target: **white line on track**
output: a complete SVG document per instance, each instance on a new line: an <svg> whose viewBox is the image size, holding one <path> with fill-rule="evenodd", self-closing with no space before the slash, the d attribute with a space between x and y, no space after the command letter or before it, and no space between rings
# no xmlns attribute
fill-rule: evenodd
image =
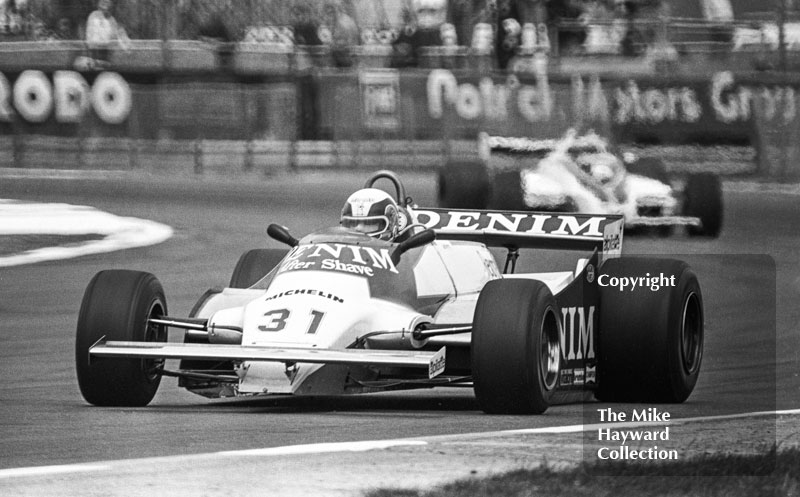
<svg viewBox="0 0 800 497"><path fill-rule="evenodd" d="M598 424L587 424L566 426L510 430L494 432L486 432L479 435L485 436L504 436L518 434L552 434L575 433L586 431L592 431L602 428L632 428L654 426L662 426L668 424L682 424L694 422L702 422L719 421L773 415L791 415L800 414L800 409L793 410L771 411L765 411L735 414L699 417L671 419L667 421L647 421L604 423Z"/></svg>
<svg viewBox="0 0 800 497"><path fill-rule="evenodd" d="M599 427L610 428L653 426L699 422L708 422L765 416L800 415L800 409L793 410L765 411L713 416L672 419L668 422L632 422L577 425L459 434L402 439L295 445L257 449L251 449L200 454L168 456L67 465L14 468L0 470L0 480L13 478L112 470L114 465L136 463L173 462L222 457L260 457L298 455L310 455L343 452L363 452L405 446L425 446L435 442L467 440L477 438L490 438L529 434L561 434L595 430Z"/></svg>
<svg viewBox="0 0 800 497"><path fill-rule="evenodd" d="M112 466L105 464L74 464L72 465L59 465L31 467L15 468L0 470L0 479L18 477L45 476L61 474L68 474L110 470Z"/></svg>
<svg viewBox="0 0 800 497"><path fill-rule="evenodd" d="M362 452L372 450L384 449L401 446L422 446L427 445L427 442L420 440L410 440L392 440L328 443L300 445L255 449L217 452L216 455L227 456L268 456L283 455L316 454L339 452Z"/></svg>
<svg viewBox="0 0 800 497"><path fill-rule="evenodd" d="M51 260L56 260L150 245L161 243L173 235L172 227L153 221L129 217L120 217L91 207L57 203L31 203L0 199L0 235L84 235L93 234L102 235L103 239L87 241L82 243L60 246L45 247L7 256L0 257L0 268Z"/></svg>

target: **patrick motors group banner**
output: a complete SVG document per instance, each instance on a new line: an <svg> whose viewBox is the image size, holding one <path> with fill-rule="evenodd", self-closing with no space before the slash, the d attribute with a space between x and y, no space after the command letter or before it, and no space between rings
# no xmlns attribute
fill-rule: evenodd
<svg viewBox="0 0 800 497"><path fill-rule="evenodd" d="M498 74L484 75L474 72L440 69L406 72L379 69L363 70L357 75L322 75L318 77L320 126L335 135L377 132L402 137L474 137L480 129L495 134L519 136L558 136L568 127L578 125L613 133L619 140L670 143L747 141L751 138L754 117L772 125L791 125L797 121L797 91L800 81L775 79L767 82L760 76L720 72L692 79L653 77L624 78L593 75L516 75Z"/></svg>

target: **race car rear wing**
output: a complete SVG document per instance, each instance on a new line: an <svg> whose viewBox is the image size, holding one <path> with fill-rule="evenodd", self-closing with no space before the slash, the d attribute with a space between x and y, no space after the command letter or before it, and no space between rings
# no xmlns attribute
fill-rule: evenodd
<svg viewBox="0 0 800 497"><path fill-rule="evenodd" d="M564 152L571 150L582 150L588 152L602 151L609 147L609 141L592 131L583 135L578 135L574 129L569 129L562 138L538 139L523 137L492 136L485 133L478 134L479 148L484 154L499 153L524 155L541 158L555 151Z"/></svg>
<svg viewBox="0 0 800 497"><path fill-rule="evenodd" d="M413 209L416 222L434 230L438 240L461 240L479 242L491 247L503 247L513 250L527 248L598 251L605 257L615 257L621 254L623 230L623 215L597 215L577 213L562 213L444 209Z"/></svg>

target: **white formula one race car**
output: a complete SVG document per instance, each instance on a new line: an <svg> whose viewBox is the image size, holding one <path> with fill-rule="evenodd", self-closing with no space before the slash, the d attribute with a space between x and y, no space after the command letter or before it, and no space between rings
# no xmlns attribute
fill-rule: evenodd
<svg viewBox="0 0 800 497"><path fill-rule="evenodd" d="M479 139L481 160L476 162L449 162L438 173L439 205L446 208L463 208L525 210L623 215L628 232L670 234L674 226L686 226L690 235L717 237L722 227L722 194L719 176L707 173L693 174L673 180L658 159L638 159L631 154L619 154L605 139L594 133L578 136L572 130L561 140L496 137L482 133Z"/></svg>
<svg viewBox="0 0 800 497"><path fill-rule="evenodd" d="M682 402L690 395L698 378L703 352L704 320L703 300L697 277L686 263L672 259L621 258L622 217L551 213L422 209L413 206L396 174L382 170L369 179L367 187L382 177L394 183L397 201L411 219L405 234L389 242L338 227L312 233L298 240L282 227L270 224L268 234L289 249L255 249L242 254L227 288L205 292L187 318L169 315L163 287L151 273L121 270L101 271L88 283L77 324L76 367L80 389L85 400L98 406L145 406L154 397L162 376L178 377L180 386L206 397L270 395L329 395L437 387L473 387L480 408L488 413L543 413L551 404L598 399L628 401ZM547 273L513 274L521 250L534 255L541 249L585 251L573 267ZM505 247L508 252L502 273L488 246ZM640 291L620 290L621 283L637 279ZM182 341L168 341L168 329L183 331ZM178 367L168 367L168 359L180 359ZM671 277L672 286L659 286Z"/></svg>

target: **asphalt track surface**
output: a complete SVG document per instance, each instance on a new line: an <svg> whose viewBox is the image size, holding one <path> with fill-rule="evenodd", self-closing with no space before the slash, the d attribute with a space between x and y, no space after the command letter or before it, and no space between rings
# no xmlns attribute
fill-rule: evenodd
<svg viewBox="0 0 800 497"><path fill-rule="evenodd" d="M95 408L83 402L74 373L74 332L84 287L99 269L126 268L150 271L159 277L166 291L170 314L184 316L207 287L225 285L240 254L248 248L280 245L266 238L265 229L270 222L285 224L296 235L336 223L343 199L363 182L364 174L348 173L226 180L129 176L104 180L0 178L0 198L64 202L93 206L115 214L155 220L175 227L175 237L160 245L74 259L0 269L0 469L331 442L374 440L581 424L587 411L583 405L554 406L544 416L488 416L479 411L470 390L437 390L331 398L306 398L255 400L207 400L179 389L175 379L165 377L153 403L145 408ZM726 224L719 240L701 240L685 238L626 240L627 253L670 254L688 259L699 276L705 297L707 334L703 367L697 388L686 404L666 406L674 418L800 408L800 252L800 197L793 195L736 192L726 189ZM420 205L434 205L434 176L419 173L407 176L407 190ZM546 269L559 255L523 259L523 268ZM766 423L765 442L772 435Z"/></svg>

